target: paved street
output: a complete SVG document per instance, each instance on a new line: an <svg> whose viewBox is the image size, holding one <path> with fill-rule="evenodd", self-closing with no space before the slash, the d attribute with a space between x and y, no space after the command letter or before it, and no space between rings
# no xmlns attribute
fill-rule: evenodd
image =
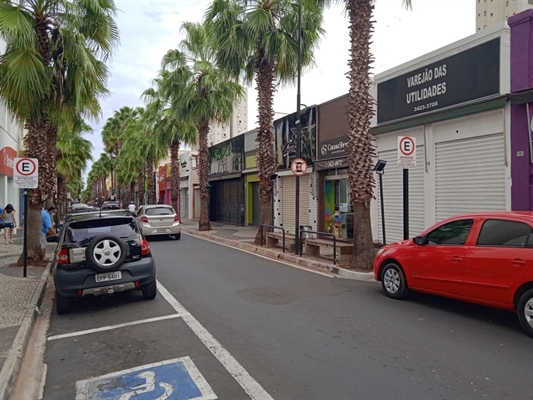
<svg viewBox="0 0 533 400"><path fill-rule="evenodd" d="M63 316L52 315L45 358L47 372L44 399L123 398L153 398L296 399L531 399L531 340L522 331L514 314L424 295L415 295L405 302L385 298L378 283L341 279L303 270L184 234L181 241L153 240L151 246L157 262L160 293L154 301L142 301L140 294L131 293L81 302L73 313Z"/></svg>

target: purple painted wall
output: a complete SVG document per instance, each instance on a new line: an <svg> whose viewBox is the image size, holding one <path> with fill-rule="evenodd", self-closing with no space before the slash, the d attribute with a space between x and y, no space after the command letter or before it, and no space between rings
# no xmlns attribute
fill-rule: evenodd
<svg viewBox="0 0 533 400"><path fill-rule="evenodd" d="M530 146L529 142L530 138L529 125L527 114L526 104L511 106L511 173L512 179L511 196L512 210L533 210L533 165L531 161ZM515 93L525 91L533 88L533 10L530 9L509 18L508 23L511 29L511 92ZM530 118L533 118L533 106L530 106Z"/></svg>

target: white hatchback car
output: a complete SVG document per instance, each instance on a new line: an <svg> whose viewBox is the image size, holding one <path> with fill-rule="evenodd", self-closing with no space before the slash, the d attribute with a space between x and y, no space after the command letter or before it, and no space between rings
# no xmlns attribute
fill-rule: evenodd
<svg viewBox="0 0 533 400"><path fill-rule="evenodd" d="M144 205L140 207L137 213L136 219L145 236L162 235L166 235L173 236L175 240L179 240L181 236L180 220L179 216L171 206L163 204L158 204L154 205Z"/></svg>

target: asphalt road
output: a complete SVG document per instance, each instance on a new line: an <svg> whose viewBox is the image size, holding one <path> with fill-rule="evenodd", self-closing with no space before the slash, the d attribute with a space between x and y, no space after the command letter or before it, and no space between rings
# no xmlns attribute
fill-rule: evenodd
<svg viewBox="0 0 533 400"><path fill-rule="evenodd" d="M404 302L385 298L378 283L337 279L294 268L211 242L184 235L180 241L153 240L150 244L157 263L160 293L154 301L144 301L138 292L80 302L73 313L63 316L52 315L45 359L47 370L44 399L166 399L212 398L227 399L514 399L533 399L533 341L522 332L514 314L425 295L414 295Z"/></svg>

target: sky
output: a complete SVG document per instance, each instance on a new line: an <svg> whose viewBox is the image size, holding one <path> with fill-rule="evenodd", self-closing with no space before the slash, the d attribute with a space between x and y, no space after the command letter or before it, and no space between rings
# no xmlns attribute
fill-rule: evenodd
<svg viewBox="0 0 533 400"><path fill-rule="evenodd" d="M177 48L183 37L180 29L183 22L200 22L211 0L115 0L119 10L117 20L120 33L120 44L108 66L111 74L107 84L111 94L101 101L102 113L100 120L91 122L93 132L84 136L93 143L93 156L96 161L102 151L101 130L107 119L123 106L137 107L144 104L140 96L147 89L160 70L160 61L168 50ZM406 10L402 5L402 0L376 0L374 15L374 32L371 50L374 56L373 73L378 74L475 33L475 0L412 0L412 10ZM349 39L348 20L342 5L336 5L325 11L324 22L325 34L315 52L315 65L312 69L304 71L301 80L301 103L309 106L325 102L348 93L349 83L347 78L349 53ZM296 111L296 86L279 88L274 99L275 118ZM248 131L256 127L257 115L257 93L251 85L248 89Z"/></svg>

